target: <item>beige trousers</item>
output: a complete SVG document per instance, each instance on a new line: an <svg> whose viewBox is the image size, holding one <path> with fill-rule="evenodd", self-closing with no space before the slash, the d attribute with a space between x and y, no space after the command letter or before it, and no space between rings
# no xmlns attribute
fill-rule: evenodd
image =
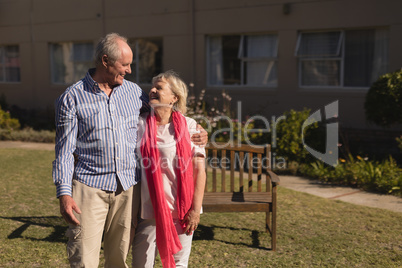
<svg viewBox="0 0 402 268"><path fill-rule="evenodd" d="M124 192L120 185L116 192L109 192L90 187L73 179L73 198L77 205L81 210L82 214L75 214L77 218L80 222L79 226L70 225L66 234L69 239L67 246L67 253L71 267L99 267L99 257L103 236L105 264L105 267L118 267L127 268L126 259L129 250L132 208L133 187Z"/></svg>

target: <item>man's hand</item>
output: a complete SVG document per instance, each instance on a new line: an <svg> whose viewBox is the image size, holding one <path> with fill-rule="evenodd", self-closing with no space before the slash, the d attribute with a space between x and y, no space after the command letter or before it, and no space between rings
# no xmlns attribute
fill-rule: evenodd
<svg viewBox="0 0 402 268"><path fill-rule="evenodd" d="M203 127L199 124L197 124L196 130L199 131L200 131L200 133L196 133L191 136L191 141L196 145L200 146L204 146L207 144L208 140L208 134Z"/></svg>
<svg viewBox="0 0 402 268"><path fill-rule="evenodd" d="M71 196L67 195L64 195L59 197L60 205L60 212L63 217L67 223L78 226L80 223L73 213L74 210L77 214L81 214L81 210L80 210Z"/></svg>

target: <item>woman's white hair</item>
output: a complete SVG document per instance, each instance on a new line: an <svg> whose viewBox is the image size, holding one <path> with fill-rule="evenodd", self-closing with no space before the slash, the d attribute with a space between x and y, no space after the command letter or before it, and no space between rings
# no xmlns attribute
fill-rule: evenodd
<svg viewBox="0 0 402 268"><path fill-rule="evenodd" d="M180 111L183 115L186 114L187 110L187 102L188 90L187 86L177 73L172 70L168 70L168 71L159 74L152 79L152 84L163 79L165 79L168 83L172 91L178 99L178 101L173 105L173 109L176 110Z"/></svg>

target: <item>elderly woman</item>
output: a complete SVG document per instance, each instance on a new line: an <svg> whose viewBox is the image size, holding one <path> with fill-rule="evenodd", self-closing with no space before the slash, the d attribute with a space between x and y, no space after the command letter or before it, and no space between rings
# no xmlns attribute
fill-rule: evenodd
<svg viewBox="0 0 402 268"><path fill-rule="evenodd" d="M142 166L140 218L137 226L133 244L133 267L153 267L158 250L164 267L187 267L192 242L193 234L199 223L206 177L205 170L205 149L194 145L190 140L190 133L196 132L196 121L182 115L186 113L187 87L174 71L168 71L153 78L153 87L149 94L150 104L152 108L151 112L140 117L138 128L138 136L143 138L138 140L137 147Z"/></svg>

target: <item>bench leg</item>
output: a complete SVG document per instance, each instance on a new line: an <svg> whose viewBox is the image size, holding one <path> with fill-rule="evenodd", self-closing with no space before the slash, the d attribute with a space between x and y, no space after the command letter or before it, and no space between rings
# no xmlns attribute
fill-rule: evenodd
<svg viewBox="0 0 402 268"><path fill-rule="evenodd" d="M271 205L270 203L269 209L270 210L266 212L266 232L270 234L271 238L271 249L274 251L276 251L276 207ZM271 214L269 213L272 213L272 222L271 219Z"/></svg>
<svg viewBox="0 0 402 268"><path fill-rule="evenodd" d="M272 237L272 231L271 226L270 215L271 207L269 207L269 209L266 213L266 231L268 234L269 232Z"/></svg>
<svg viewBox="0 0 402 268"><path fill-rule="evenodd" d="M276 251L276 205L273 205L272 208L272 218L271 235L271 247L272 251Z"/></svg>

